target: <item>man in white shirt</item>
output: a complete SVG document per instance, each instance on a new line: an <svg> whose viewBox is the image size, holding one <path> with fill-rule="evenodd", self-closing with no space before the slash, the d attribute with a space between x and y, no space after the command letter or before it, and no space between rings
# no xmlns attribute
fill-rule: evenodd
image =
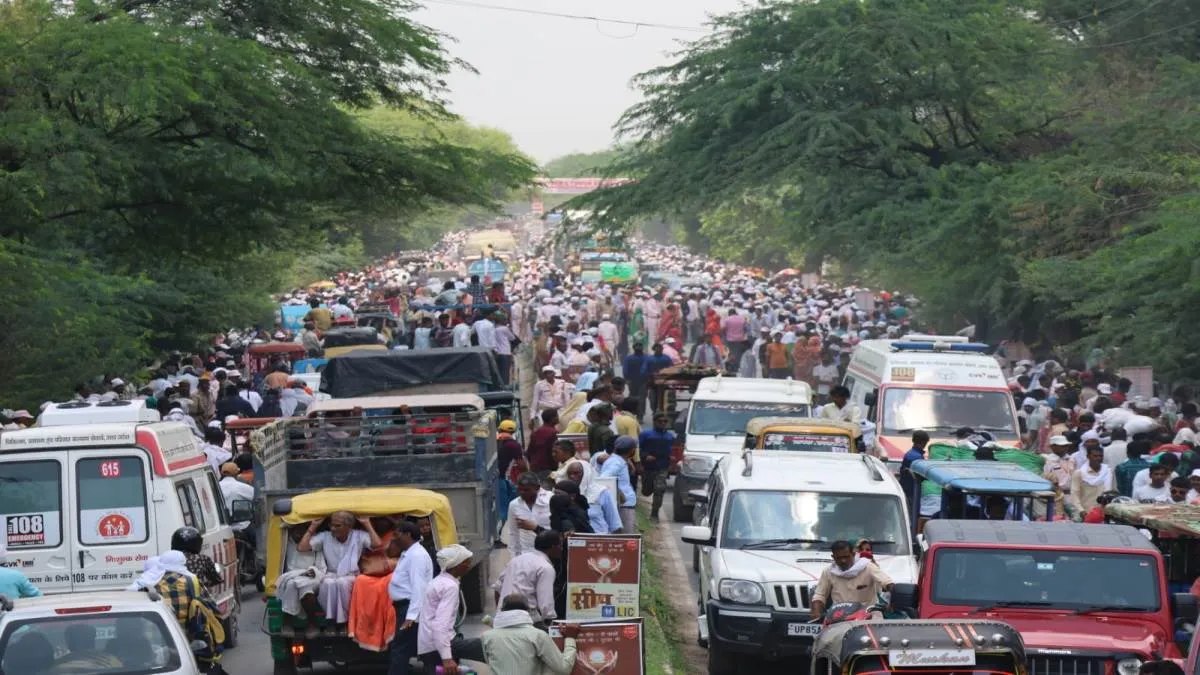
<svg viewBox="0 0 1200 675"><path fill-rule="evenodd" d="M831 353L825 352L822 356L822 362L815 366L812 372L814 380L816 384L817 401L826 401L837 379L839 372Z"/></svg>
<svg viewBox="0 0 1200 675"><path fill-rule="evenodd" d="M233 514L233 501L240 499L254 502L254 487L237 479L238 474L242 472L234 462L225 462L221 467L221 482L216 484L221 490L221 495L225 501L225 513ZM233 523L233 530L243 530L250 526L250 523Z"/></svg>
<svg viewBox="0 0 1200 675"><path fill-rule="evenodd" d="M452 347L457 348L467 348L471 347L471 343L470 339L471 333L471 318L467 317L464 321L454 326L452 330Z"/></svg>
<svg viewBox="0 0 1200 675"><path fill-rule="evenodd" d="M477 338L479 347L488 349L494 351L496 350L496 325L489 317L490 315L486 314L474 322L473 328Z"/></svg>
<svg viewBox="0 0 1200 675"><path fill-rule="evenodd" d="M344 297L338 299L338 301L330 307L332 317L335 322L344 319L353 319L354 315L353 309L347 304L347 299Z"/></svg>
<svg viewBox="0 0 1200 675"><path fill-rule="evenodd" d="M846 386L834 386L830 391L830 398L832 402L822 406L819 414L819 418L851 423L856 425L860 423L861 413L856 405L848 403L849 391Z"/></svg>
<svg viewBox="0 0 1200 675"><path fill-rule="evenodd" d="M518 477L516 489L518 496L510 502L506 530L506 541L513 557L534 549L535 538L538 533L550 528L550 505L551 492L541 489L540 480L536 474L526 473Z"/></svg>
<svg viewBox="0 0 1200 675"><path fill-rule="evenodd" d="M1171 503L1170 487L1168 481L1171 472L1165 464L1153 464L1148 471L1150 479L1147 484L1133 487L1132 498L1139 503Z"/></svg>
<svg viewBox="0 0 1200 675"><path fill-rule="evenodd" d="M562 555L562 537L557 531L546 530L535 536L534 549L512 558L499 577L499 597L503 598L515 594L522 596L528 604L530 615L535 625L544 628L557 617L555 608L554 585L556 571L554 562Z"/></svg>
<svg viewBox="0 0 1200 675"><path fill-rule="evenodd" d="M572 394L571 385L558 378L558 370L552 366L547 366L542 369L542 379L538 381L534 387L530 410L532 418L535 424L540 420L541 414L544 410L550 409L561 410L569 403Z"/></svg>
<svg viewBox="0 0 1200 675"><path fill-rule="evenodd" d="M223 447L226 436L218 421L215 420L203 430L204 442L201 447L215 475L221 475L221 466L232 459L232 453Z"/></svg>
<svg viewBox="0 0 1200 675"><path fill-rule="evenodd" d="M417 625L421 603L426 587L433 578L433 563L429 554L421 543L420 527L410 521L403 521L397 526L395 535L389 545L388 555L393 558L398 554L399 559L387 588L396 614L396 633L390 647L390 661L388 675L408 675L411 658L417 655Z"/></svg>

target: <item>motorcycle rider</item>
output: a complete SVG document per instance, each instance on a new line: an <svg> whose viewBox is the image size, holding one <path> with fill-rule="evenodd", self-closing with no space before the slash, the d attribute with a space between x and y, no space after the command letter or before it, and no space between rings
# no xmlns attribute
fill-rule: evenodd
<svg viewBox="0 0 1200 675"><path fill-rule="evenodd" d="M844 540L834 541L831 547L833 562L821 575L813 594L811 614L813 620L818 620L822 618L827 607L842 603L857 603L869 606L875 602L880 591L891 591L894 584L891 578L869 558L858 556L849 542Z"/></svg>
<svg viewBox="0 0 1200 675"><path fill-rule="evenodd" d="M183 553L186 558L186 567L201 583L206 589L221 585L224 581L212 558L203 553L203 536L195 527L186 526L178 529L173 533L171 540L171 550Z"/></svg>

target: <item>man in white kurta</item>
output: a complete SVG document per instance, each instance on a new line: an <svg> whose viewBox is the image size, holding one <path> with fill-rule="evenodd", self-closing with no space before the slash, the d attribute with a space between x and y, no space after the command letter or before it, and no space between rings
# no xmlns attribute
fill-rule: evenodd
<svg viewBox="0 0 1200 675"><path fill-rule="evenodd" d="M359 561L363 552L383 545L368 518L357 519L364 529L354 529L355 517L351 513L342 511L334 514L329 519L330 529L319 533L315 531L323 521L313 523L297 547L302 552L313 551L323 554L327 570L326 576L321 580L318 599L328 618L339 624L348 622L351 591L359 571Z"/></svg>

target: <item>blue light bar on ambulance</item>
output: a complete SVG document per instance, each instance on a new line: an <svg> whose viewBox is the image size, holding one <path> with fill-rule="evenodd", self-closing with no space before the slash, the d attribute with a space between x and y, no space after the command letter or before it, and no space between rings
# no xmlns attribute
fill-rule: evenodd
<svg viewBox="0 0 1200 675"><path fill-rule="evenodd" d="M983 353L987 352L990 348L987 344L975 343L912 342L896 342L891 345L894 351L940 351L963 352Z"/></svg>

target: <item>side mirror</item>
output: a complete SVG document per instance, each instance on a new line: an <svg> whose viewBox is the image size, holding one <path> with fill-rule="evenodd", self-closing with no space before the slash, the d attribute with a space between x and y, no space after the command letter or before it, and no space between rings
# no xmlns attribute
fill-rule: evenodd
<svg viewBox="0 0 1200 675"><path fill-rule="evenodd" d="M688 492L688 496L698 504L707 504L709 501L709 497L707 491L703 489L694 489L689 491Z"/></svg>
<svg viewBox="0 0 1200 675"><path fill-rule="evenodd" d="M1195 622L1200 614L1200 601L1193 595L1189 593L1177 593L1172 595L1171 601L1171 605L1173 617L1176 621L1183 620L1190 622Z"/></svg>
<svg viewBox="0 0 1200 675"><path fill-rule="evenodd" d="M918 593L918 586L914 584L902 583L895 583L891 592L891 601L893 609L897 611L910 610L915 610L917 605Z"/></svg>
<svg viewBox="0 0 1200 675"><path fill-rule="evenodd" d="M231 512L230 516L233 523L251 522L254 517L254 505L251 500L239 499L234 499L231 505Z"/></svg>
<svg viewBox="0 0 1200 675"><path fill-rule="evenodd" d="M207 643L201 640L195 640L190 643L190 648L194 654L202 653L208 650L209 647Z"/></svg>
<svg viewBox="0 0 1200 675"><path fill-rule="evenodd" d="M872 392L867 394L864 399L864 404L869 408L873 408L877 403L877 392Z"/></svg>
<svg viewBox="0 0 1200 675"><path fill-rule="evenodd" d="M713 538L713 533L710 527L704 526L693 526L685 526L681 528L681 539L686 543L702 546L712 546L716 543Z"/></svg>

